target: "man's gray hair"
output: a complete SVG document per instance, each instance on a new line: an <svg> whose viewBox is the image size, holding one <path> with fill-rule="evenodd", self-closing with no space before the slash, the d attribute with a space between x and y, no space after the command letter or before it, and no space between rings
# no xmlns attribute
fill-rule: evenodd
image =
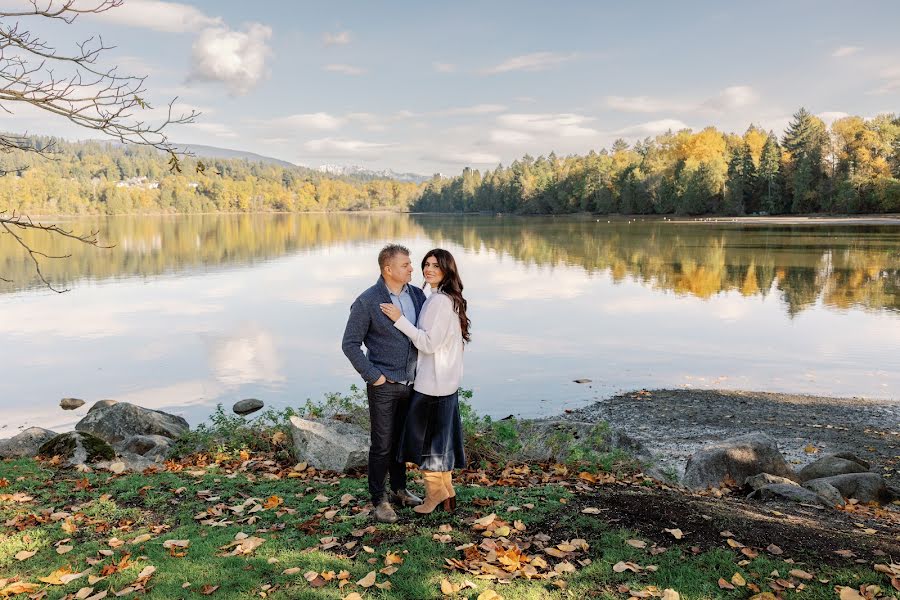
<svg viewBox="0 0 900 600"><path fill-rule="evenodd" d="M388 244L379 252L378 259L379 268L382 269L398 254L410 255L409 249L404 246L397 244Z"/></svg>

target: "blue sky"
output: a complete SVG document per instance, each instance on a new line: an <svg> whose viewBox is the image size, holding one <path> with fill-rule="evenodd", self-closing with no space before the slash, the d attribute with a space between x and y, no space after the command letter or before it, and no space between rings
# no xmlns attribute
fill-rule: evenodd
<svg viewBox="0 0 900 600"><path fill-rule="evenodd" d="M126 0L124 6L72 24L33 22L31 28L63 49L96 32L117 48L105 54L106 64L118 64L131 74L147 74L148 97L157 108L176 95L179 107L203 112L196 124L171 129L172 140L248 150L307 165L350 164L423 173L458 173L466 164L483 169L525 155L582 153L609 145L618 137L634 140L672 128L714 126L742 133L751 122L780 133L801 104L828 121L847 113L870 117L882 112L900 112L900 4L894 0L858 2L852 9L846 2L801 0L747 3L717 2L508 2L309 2L272 0L175 2ZM93 136L61 121L15 108L15 114L0 117L1 129L84 138ZM2 6L25 4L25 0L0 0Z"/></svg>

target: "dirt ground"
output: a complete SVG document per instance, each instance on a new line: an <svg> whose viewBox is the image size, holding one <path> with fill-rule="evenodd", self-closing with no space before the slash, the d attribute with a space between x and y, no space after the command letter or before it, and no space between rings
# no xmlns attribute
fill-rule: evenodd
<svg viewBox="0 0 900 600"><path fill-rule="evenodd" d="M884 557L900 558L900 511L880 511L876 517L874 509L867 508L857 514L784 502L766 502L748 501L737 495L720 498L702 496L659 487L619 486L600 486L591 496L579 496L572 509L580 505L599 507L602 511L599 517L611 525L633 530L642 538L664 547L680 546L689 551L703 551L716 547L729 547L723 532L730 532L734 540L762 554L772 543L782 550L785 557L816 557L819 562L843 565L849 560L884 562ZM682 540L676 540L665 530L678 528L685 534ZM836 550L849 550L853 555L835 554Z"/></svg>
<svg viewBox="0 0 900 600"><path fill-rule="evenodd" d="M893 401L723 390L642 390L618 395L567 414L562 418L588 422L605 421L615 430L638 442L658 463L663 470L682 475L687 458L696 450L709 443L744 433L763 432L773 436L785 458L799 468L828 452L849 451L872 463L874 469L889 478L900 478L900 400Z"/></svg>

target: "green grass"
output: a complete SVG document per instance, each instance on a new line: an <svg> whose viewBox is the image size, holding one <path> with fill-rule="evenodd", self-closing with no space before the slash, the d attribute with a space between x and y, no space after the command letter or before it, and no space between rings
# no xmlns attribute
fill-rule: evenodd
<svg viewBox="0 0 900 600"><path fill-rule="evenodd" d="M784 575L795 566L763 555L743 566L737 563L743 557L721 548L696 555L674 548L655 556L624 543L633 535L600 518L572 509L573 492L565 486L493 487L458 486L460 510L455 516L439 512L419 519L406 509L397 525L381 525L356 512L367 504L366 479L354 477L268 480L259 472L233 474L214 467L200 477L184 471L142 475L83 474L46 467L32 460L0 461L0 481L9 481L0 494L26 493L34 498L27 502L0 501L0 578L35 582L61 567L96 574L130 554L133 565L90 586L85 576L63 586L40 584L48 599L64 598L84 587L119 590L131 584L146 565L157 567L147 586L149 598L198 598L204 585L220 585L209 597L219 599L258 597L264 591L267 598L341 599L354 590L369 598L441 599L440 582L445 578L459 584L471 580L478 589L465 589L457 596L474 598L489 587L508 600L555 598L622 598L615 588L623 584L637 590L652 586L675 589L686 599L747 598L748 590L721 591L716 582L740 571L748 580L762 584L773 569ZM446 558L462 558L455 545L480 541L481 535L472 529L471 519L491 512L508 521L521 520L529 533L546 532L555 543L574 538L586 539L591 547L581 558L591 561L563 578L567 589L559 589L548 581L518 579L506 586L444 568ZM194 516L216 504L196 495L204 489L230 507L252 497L263 501L272 495L284 499L280 507L256 512L257 522L215 527L200 524ZM804 567L830 583L808 582L800 598L835 598L834 584L858 586L862 582L888 584L867 565L842 569ZM377 582L391 581L391 590L363 589L354 584L339 590L337 580L313 589L303 576L306 571L349 571L352 583L384 567L387 552L397 553L404 559L392 576L378 574ZM250 556L218 557L239 532L266 539ZM612 568L619 560L658 566L656 572L615 573ZM49 518L53 511L71 512L78 528L71 534ZM191 539L184 557L172 556L162 543L168 539ZM327 551L312 549L324 537L335 537L341 544L357 542L351 551L340 546ZM110 548L106 541L113 537L129 541L146 532L154 536L150 541ZM444 544L432 538L442 525L450 525L452 542ZM309 521L331 507L339 511L332 520L323 519L310 530ZM68 538L73 551L58 555L54 545ZM23 549L37 554L21 562L13 557ZM338 499L348 493L355 499L339 508ZM357 538L352 533L376 524L373 530ZM19 529L14 522L35 515ZM98 551L111 548L112 557L98 555ZM283 575L287 568L300 568L296 574ZM325 503L315 500L320 493L330 498ZM293 513L275 514L279 509L292 509ZM233 522L248 515L229 517Z"/></svg>

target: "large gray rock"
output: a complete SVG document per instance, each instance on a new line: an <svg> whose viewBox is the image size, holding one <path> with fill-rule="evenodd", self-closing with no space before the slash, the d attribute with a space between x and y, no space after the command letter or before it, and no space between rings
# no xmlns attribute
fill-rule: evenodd
<svg viewBox="0 0 900 600"><path fill-rule="evenodd" d="M88 411L89 413L93 411L117 404L118 401L110 399L104 399L95 402Z"/></svg>
<svg viewBox="0 0 900 600"><path fill-rule="evenodd" d="M777 500L786 500L794 502L819 505L824 506L829 506L829 503L813 491L794 484L771 484L762 487L750 493L747 497L764 501Z"/></svg>
<svg viewBox="0 0 900 600"><path fill-rule="evenodd" d="M172 445L172 440L168 437L157 435L136 435L128 438L114 445L114 448L119 455L133 455L143 457L151 461L161 462L164 461L170 450Z"/></svg>
<svg viewBox="0 0 900 600"><path fill-rule="evenodd" d="M826 481L820 479L810 481L804 484L804 487L816 493L828 506L835 507L844 506L846 503L838 489Z"/></svg>
<svg viewBox="0 0 900 600"><path fill-rule="evenodd" d="M790 479L784 477L776 476L766 473L762 473L754 476L747 477L744 482L745 486L750 488L753 490L757 490L768 485L777 484L781 484L799 486L800 484L795 482Z"/></svg>
<svg viewBox="0 0 900 600"><path fill-rule="evenodd" d="M683 482L687 487L695 489L704 489L712 487L721 487L727 484L743 485L747 477L764 473L796 480L796 475L780 452L774 439L764 433L752 433L728 439L706 447L693 454L687 461Z"/></svg>
<svg viewBox="0 0 900 600"><path fill-rule="evenodd" d="M73 431L57 435L43 444L39 449L39 455L47 457L58 456L64 460L63 465L70 466L92 463L105 460L111 460L115 458L115 452L111 446L103 440L86 432Z"/></svg>
<svg viewBox="0 0 900 600"><path fill-rule="evenodd" d="M889 502L893 497L881 475L874 473L853 473L833 476L805 482L807 487L812 484L825 483L829 484L836 488L845 499L854 498L863 503L872 502Z"/></svg>
<svg viewBox="0 0 900 600"><path fill-rule="evenodd" d="M832 454L824 456L805 466L798 473L801 481L808 481L838 475L854 473L862 473L868 471L868 467L858 462Z"/></svg>
<svg viewBox="0 0 900 600"><path fill-rule="evenodd" d="M369 432L356 425L333 419L309 420L293 416L290 420L295 459L317 469L343 472L367 466L370 441Z"/></svg>
<svg viewBox="0 0 900 600"><path fill-rule="evenodd" d="M170 438L176 438L189 431L189 425L184 418L159 411L147 409L125 402L120 402L105 407L92 410L75 426L75 430L91 433L111 444L117 443L136 435L158 435Z"/></svg>
<svg viewBox="0 0 900 600"><path fill-rule="evenodd" d="M249 399L244 399L237 402L233 405L233 412L239 415L243 416L251 414L263 408L265 404L261 400L253 398L247 398Z"/></svg>
<svg viewBox="0 0 900 600"><path fill-rule="evenodd" d="M60 402L60 407L64 410L74 410L84 405L85 401L81 399L75 398L63 398Z"/></svg>
<svg viewBox="0 0 900 600"><path fill-rule="evenodd" d="M15 436L6 440L0 440L0 459L30 457L36 456L41 445L50 439L56 436L56 432L38 427L32 427L24 430Z"/></svg>

